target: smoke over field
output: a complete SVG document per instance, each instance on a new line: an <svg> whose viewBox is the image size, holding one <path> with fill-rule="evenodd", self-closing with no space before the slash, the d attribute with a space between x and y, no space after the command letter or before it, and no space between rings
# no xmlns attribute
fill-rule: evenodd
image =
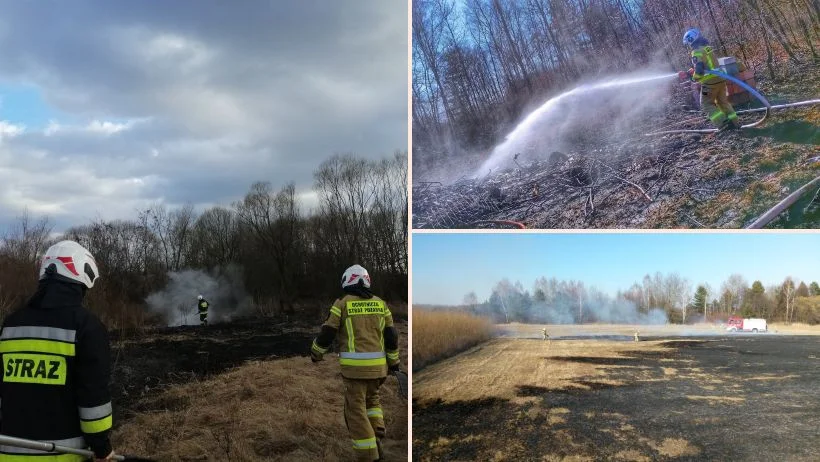
<svg viewBox="0 0 820 462"><path fill-rule="evenodd" d="M635 304L627 300L618 299L614 300L600 300L582 305L569 303L549 304L542 302L537 302L525 308L533 312L533 318L542 318L547 324L577 324L578 312L586 311L587 319L594 319L601 323L659 325L666 324L668 320L665 312L659 308L651 309L647 312L640 312Z"/></svg>
<svg viewBox="0 0 820 462"><path fill-rule="evenodd" d="M520 282L513 283L506 279L502 280L495 285L488 300L483 303L472 303L475 311L505 323L513 321L553 324L577 324L595 322L599 323L661 325L671 321L659 296L654 299L622 293L612 296L579 281L560 281L556 279L539 278L535 283L532 293L524 289Z"/></svg>
<svg viewBox="0 0 820 462"><path fill-rule="evenodd" d="M216 268L208 272L197 270L187 270L169 273L169 283L164 289L148 296L146 301L152 311L163 314L169 326L190 325L199 325L199 320L196 296L201 295L209 302L208 322L228 321L234 316L250 310L253 302L244 289L241 269L235 265L223 268Z"/></svg>

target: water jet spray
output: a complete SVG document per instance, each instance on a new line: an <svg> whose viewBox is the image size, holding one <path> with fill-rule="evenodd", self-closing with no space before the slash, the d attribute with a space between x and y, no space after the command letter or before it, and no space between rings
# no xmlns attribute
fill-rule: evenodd
<svg viewBox="0 0 820 462"><path fill-rule="evenodd" d="M548 100L539 107L530 113L506 136L504 141L495 147L490 156L483 164L477 172L478 176L486 175L488 171L494 169L510 156L525 150L525 142L530 139L536 127L548 122L553 115L560 114L557 110L560 104L568 100L572 97L578 97L595 91L608 90L659 80L677 78L678 73L658 74L645 77L620 77L600 82L581 85Z"/></svg>

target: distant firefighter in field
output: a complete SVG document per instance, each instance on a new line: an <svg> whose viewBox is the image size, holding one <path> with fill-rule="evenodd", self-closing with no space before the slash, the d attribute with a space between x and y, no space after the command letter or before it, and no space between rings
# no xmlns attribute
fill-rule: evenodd
<svg viewBox="0 0 820 462"><path fill-rule="evenodd" d="M334 302L319 335L314 340L311 347L311 358L313 362L321 361L337 336L345 398L344 417L357 460L364 461L382 460L381 439L385 437L385 427L383 411L380 404L379 389L384 382L389 371L398 371L400 365L397 329L393 325L392 315L386 303L370 291L371 282L367 270L358 264L348 268L343 274L341 285L346 295Z"/></svg>
<svg viewBox="0 0 820 462"><path fill-rule="evenodd" d="M542 328L542 332L543 340L549 340L549 336L546 328Z"/></svg>
<svg viewBox="0 0 820 462"><path fill-rule="evenodd" d="M209 304L207 300L202 295L198 295L198 311L200 319L201 326L207 326L208 322L207 320Z"/></svg>

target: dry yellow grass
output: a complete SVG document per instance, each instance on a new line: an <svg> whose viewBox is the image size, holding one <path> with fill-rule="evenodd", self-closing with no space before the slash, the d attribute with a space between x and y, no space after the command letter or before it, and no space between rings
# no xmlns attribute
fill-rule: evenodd
<svg viewBox="0 0 820 462"><path fill-rule="evenodd" d="M566 340L548 343L536 340L530 341L498 338L472 348L456 357L445 359L413 375L413 398L420 403L441 399L445 402L466 401L487 398L500 398L520 402L528 398L519 396L521 387L541 387L547 389L562 389L568 387L584 388L576 382L580 379L600 384L617 385L621 383L609 378L607 370L621 366L561 360L561 357L621 358L625 356L625 352L638 349L646 351L664 351L663 341L619 342L592 340ZM414 324L414 357L417 341L416 328Z"/></svg>
<svg viewBox="0 0 820 462"><path fill-rule="evenodd" d="M727 396L707 396L691 395L687 395L686 398L692 400L705 400L710 402L714 404L719 403L741 403L745 401L745 397Z"/></svg>
<svg viewBox="0 0 820 462"><path fill-rule="evenodd" d="M768 326L769 331L772 332L787 334L804 335L820 335L820 325L812 325L801 323L793 323L789 324L779 323L770 323Z"/></svg>
<svg viewBox="0 0 820 462"><path fill-rule="evenodd" d="M721 335L730 335L717 324L702 323L685 325L674 324L658 325L599 324L567 325L550 325L509 323L495 326L498 330L508 336L536 338L541 338L541 328L547 328L548 333L551 337L585 335L616 335L631 336L637 331L643 336L670 336L689 335L698 336ZM812 325L800 323L785 324L781 323L768 323L769 333L804 335L820 335L820 325Z"/></svg>
<svg viewBox="0 0 820 462"><path fill-rule="evenodd" d="M418 370L434 362L455 354L467 348L492 338L494 331L494 326L489 320L462 312L452 311L434 311L419 309L413 309L413 369Z"/></svg>
<svg viewBox="0 0 820 462"><path fill-rule="evenodd" d="M665 438L661 443L656 445L655 447L662 456L675 458L689 456L696 456L700 453L699 449L686 440L681 438Z"/></svg>
<svg viewBox="0 0 820 462"><path fill-rule="evenodd" d="M511 323L497 325L498 330L508 336L516 337L541 338L541 328L546 328L548 333L551 337L589 335L616 335L632 337L636 331L642 336L713 335L723 335L727 333L717 325L704 323L687 325L670 324L660 325L601 324L587 324L575 325L569 324L551 325Z"/></svg>
<svg viewBox="0 0 820 462"><path fill-rule="evenodd" d="M235 461L240 462L280 460L285 461L329 461L351 460L353 455L343 418L343 394L338 361L331 355L325 361L314 365L305 357L260 362L252 362L204 381L175 386L144 402L153 411L140 414L129 420L114 432L112 440L117 451L148 456L165 461ZM381 390L388 436L383 442L391 460L407 460L407 403L397 395L395 378L389 376Z"/></svg>

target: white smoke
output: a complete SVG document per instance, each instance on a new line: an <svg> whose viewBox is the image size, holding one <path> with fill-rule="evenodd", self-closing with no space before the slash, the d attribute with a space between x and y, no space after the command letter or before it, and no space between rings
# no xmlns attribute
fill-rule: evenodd
<svg viewBox="0 0 820 462"><path fill-rule="evenodd" d="M491 170L507 165L516 154L523 154L522 159L544 159L550 152L572 150L576 143L585 139L610 140L623 138L626 133L632 131L635 123L651 120L664 111L665 99L669 98L669 83L676 74L660 73L649 74L644 73L608 78L573 88L550 99L528 114L507 136L504 141L496 146L489 157L476 173L481 176L485 175Z"/></svg>
<svg viewBox="0 0 820 462"><path fill-rule="evenodd" d="M216 268L208 272L196 270L186 270L168 273L169 281L165 288L148 296L146 302L152 311L163 314L169 326L192 325L200 325L198 312L198 295L202 295L209 303L208 315L207 319L209 323L229 321L233 316L249 311L253 302L244 289L242 272L239 267L231 265L223 268Z"/></svg>
<svg viewBox="0 0 820 462"><path fill-rule="evenodd" d="M662 325L668 322L667 314L663 309L655 308L643 311L632 301L621 297L613 297L592 287L586 287L578 281L564 281L540 279L536 282L536 295L524 290L520 283L513 283L505 279L496 284L488 301L483 308L502 320L554 324L576 324L592 322L616 324Z"/></svg>

